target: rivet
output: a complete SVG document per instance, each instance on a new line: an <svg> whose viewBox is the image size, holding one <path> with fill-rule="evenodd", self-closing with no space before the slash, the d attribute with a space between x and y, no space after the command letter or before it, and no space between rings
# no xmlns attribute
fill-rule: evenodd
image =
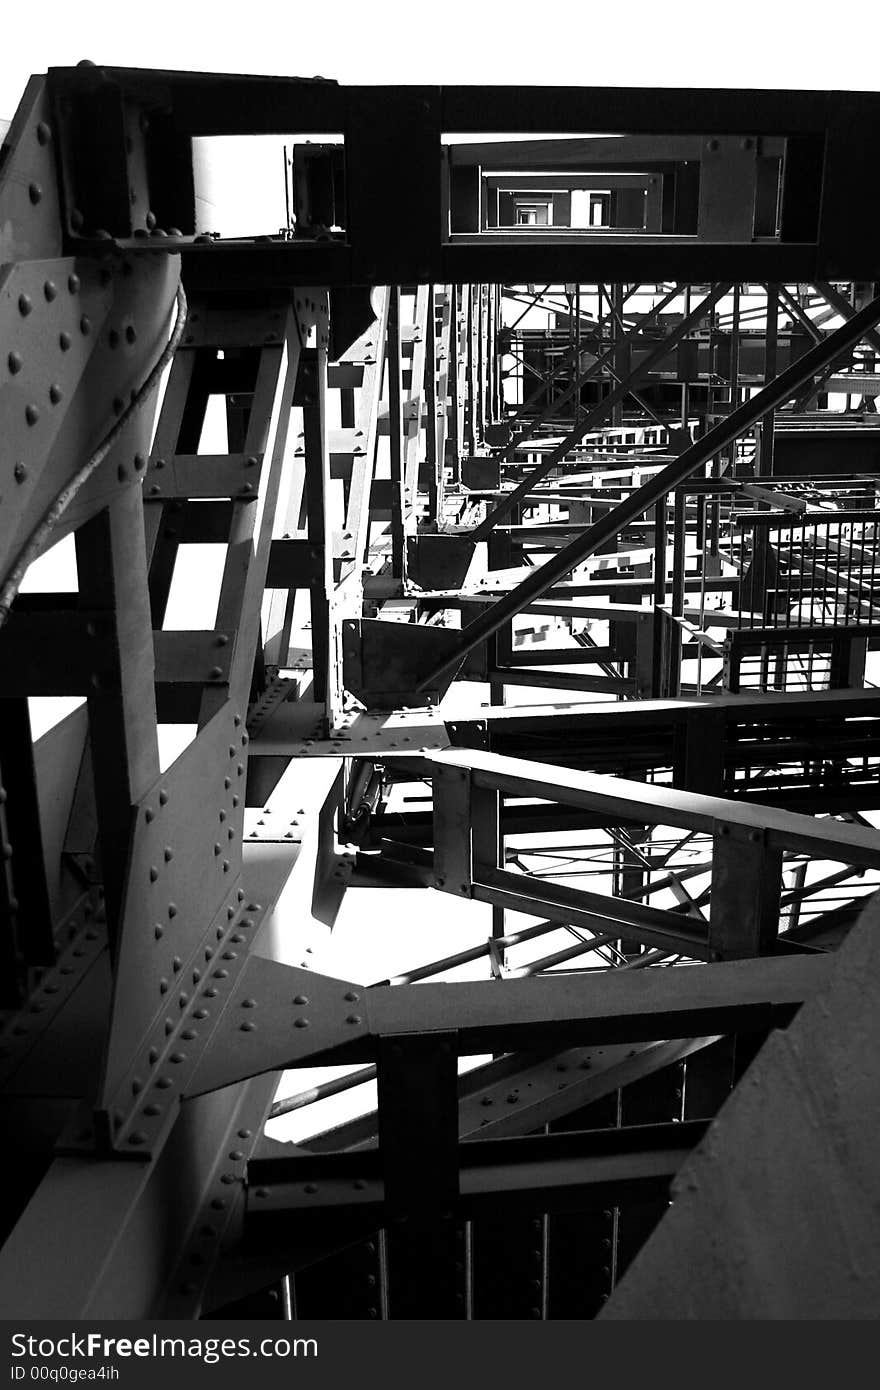
<svg viewBox="0 0 880 1390"><path fill-rule="evenodd" d="M91 333L91 320L86 316L82 316L79 325L82 335L87 336Z"/></svg>
<svg viewBox="0 0 880 1390"><path fill-rule="evenodd" d="M136 1131L129 1136L129 1144L138 1146L144 1144L147 1140L147 1135L141 1131Z"/></svg>
<svg viewBox="0 0 880 1390"><path fill-rule="evenodd" d="M343 997L346 1002L357 1002L359 999L359 995L354 991L348 991Z"/></svg>
<svg viewBox="0 0 880 1390"><path fill-rule="evenodd" d="M56 405L61 401L63 394L60 387L56 384L51 384L49 390L49 397L51 404Z"/></svg>
<svg viewBox="0 0 880 1390"><path fill-rule="evenodd" d="M360 1024L362 1021L361 1016L354 1014L347 1016L346 1022L349 1024Z"/></svg>
<svg viewBox="0 0 880 1390"><path fill-rule="evenodd" d="M57 287L52 280L47 280L44 284L44 296L47 302L52 302L57 296Z"/></svg>
<svg viewBox="0 0 880 1390"><path fill-rule="evenodd" d="M174 1052L169 1056L169 1061L175 1064L183 1063L186 1059L185 1054L178 1052Z"/></svg>
<svg viewBox="0 0 880 1390"><path fill-rule="evenodd" d="M164 852L164 858L165 862L170 862L173 858L173 851L171 847L165 847Z"/></svg>
<svg viewBox="0 0 880 1390"><path fill-rule="evenodd" d="M153 1103L152 1103L144 1108L143 1113L146 1116L151 1117L155 1117L161 1114L161 1107Z"/></svg>
<svg viewBox="0 0 880 1390"><path fill-rule="evenodd" d="M293 998L293 1003L297 1005L303 1006L308 1005L309 1001L307 997L301 994L299 994Z"/></svg>
<svg viewBox="0 0 880 1390"><path fill-rule="evenodd" d="M13 375L17 374L22 368L23 364L23 360L20 354L12 350L8 355L7 362L9 372Z"/></svg>
<svg viewBox="0 0 880 1390"><path fill-rule="evenodd" d="M19 462L15 466L13 472L14 479L18 483L22 483L27 476L27 470L25 465Z"/></svg>
<svg viewBox="0 0 880 1390"><path fill-rule="evenodd" d="M168 795L166 790L162 789L159 793L159 801L160 805L166 805L168 800Z"/></svg>
<svg viewBox="0 0 880 1390"><path fill-rule="evenodd" d="M309 1021L304 1018L298 1018L295 1020L294 1027L302 1029L309 1027Z"/></svg>
<svg viewBox="0 0 880 1390"><path fill-rule="evenodd" d="M36 127L35 131L38 143L42 146L47 145L51 138L51 129L45 121L39 121Z"/></svg>
<svg viewBox="0 0 880 1390"><path fill-rule="evenodd" d="M256 1031L256 1024L249 1020L248 1020L240 1024L240 1031Z"/></svg>
<svg viewBox="0 0 880 1390"><path fill-rule="evenodd" d="M155 882L158 878L159 874L158 868L155 866L151 866L149 873L149 878L151 882Z"/></svg>
<svg viewBox="0 0 880 1390"><path fill-rule="evenodd" d="M25 412L25 418L28 425L31 426L35 425L39 418L39 410L33 403L26 405Z"/></svg>
<svg viewBox="0 0 880 1390"><path fill-rule="evenodd" d="M79 292L81 283L78 275L72 274L68 278L68 289L71 294L75 294Z"/></svg>

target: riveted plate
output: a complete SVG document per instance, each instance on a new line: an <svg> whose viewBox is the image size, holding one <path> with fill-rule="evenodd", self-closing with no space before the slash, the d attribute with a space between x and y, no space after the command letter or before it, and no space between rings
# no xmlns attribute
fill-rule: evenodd
<svg viewBox="0 0 880 1390"><path fill-rule="evenodd" d="M54 966L45 972L20 1011L9 1019L0 1038L0 1079L8 1090L15 1090L15 1077L28 1063L29 1058L93 965L107 944L104 916L97 889L92 889L59 926L60 936L68 936L67 944L59 954Z"/></svg>
<svg viewBox="0 0 880 1390"><path fill-rule="evenodd" d="M264 1072L301 1065L314 1056L332 1053L358 1042L362 1053L369 1033L365 1009L365 987L252 955L242 969L207 1051L186 1088L187 1095L197 1095Z"/></svg>
<svg viewBox="0 0 880 1390"><path fill-rule="evenodd" d="M449 748L450 740L441 715L430 708L403 711L373 713L350 711L339 716L326 738L321 737L319 707L299 701L281 704L262 723L254 741L253 752L259 755L283 755L297 758L334 757L362 757L380 753L384 756L411 756L420 752Z"/></svg>
<svg viewBox="0 0 880 1390"><path fill-rule="evenodd" d="M122 1082L152 1027L165 1015L167 998L176 988L175 980L195 967L196 956L212 943L207 938L217 930L212 924L221 910L238 909L236 892L240 873L247 743L242 714L227 703L159 780L138 807L128 867L120 952L117 965L110 1042L104 1093L108 1101Z"/></svg>

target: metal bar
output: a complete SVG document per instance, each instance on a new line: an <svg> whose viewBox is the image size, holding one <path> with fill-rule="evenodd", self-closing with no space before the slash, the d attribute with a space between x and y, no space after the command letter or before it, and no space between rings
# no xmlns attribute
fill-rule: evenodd
<svg viewBox="0 0 880 1390"><path fill-rule="evenodd" d="M377 1066L368 1066L351 1073L322 1082L306 1090L273 1103L268 1118L274 1120L316 1102L341 1093L376 1079L377 1075Z"/></svg>

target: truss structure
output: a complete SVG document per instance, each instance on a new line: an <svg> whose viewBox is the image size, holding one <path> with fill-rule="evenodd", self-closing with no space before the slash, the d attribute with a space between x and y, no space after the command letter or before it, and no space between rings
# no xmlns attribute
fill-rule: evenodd
<svg viewBox="0 0 880 1390"><path fill-rule="evenodd" d="M47 1318L309 1318L873 1317L878 1306L877 1043L880 712L877 694L880 269L870 180L880 97L843 93L339 87L329 82L78 67L31 79L0 154L0 783L0 935L6 1024L1 1059L8 1162L0 1277L6 1316ZM282 138L286 225L246 237L218 235L198 210L203 142L241 134ZM334 927L355 904L362 952L380 963L388 919L411 923L407 969L332 968ZM419 931L420 902L445 894L449 935ZM330 1126L305 1117L375 1088L375 1096Z"/></svg>

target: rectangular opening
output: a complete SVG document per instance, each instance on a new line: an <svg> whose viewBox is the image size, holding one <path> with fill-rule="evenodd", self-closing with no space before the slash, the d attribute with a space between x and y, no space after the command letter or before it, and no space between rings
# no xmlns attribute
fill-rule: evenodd
<svg viewBox="0 0 880 1390"><path fill-rule="evenodd" d="M218 602L228 547L221 544L186 544L178 546L170 591L162 630L212 630L215 626Z"/></svg>
<svg viewBox="0 0 880 1390"><path fill-rule="evenodd" d="M345 223L344 141L342 133L307 135L296 133L284 135L194 137L192 148L197 233L211 233L223 238L269 236L287 239L343 238Z"/></svg>
<svg viewBox="0 0 880 1390"><path fill-rule="evenodd" d="M536 136L505 135L441 136L445 164L446 232L450 240L492 239L513 244L521 240L563 242L574 239L619 241L642 238L748 243L787 239L808 240L817 235L823 149L821 138L811 172L801 156L801 142L790 142L785 135L763 135L745 131L719 135L598 133Z"/></svg>

